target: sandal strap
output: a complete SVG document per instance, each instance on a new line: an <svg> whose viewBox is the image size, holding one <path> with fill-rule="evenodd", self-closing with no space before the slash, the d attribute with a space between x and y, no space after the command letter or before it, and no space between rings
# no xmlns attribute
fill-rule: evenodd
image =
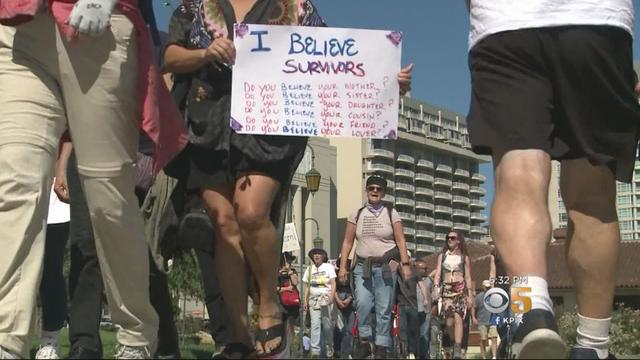
<svg viewBox="0 0 640 360"><path fill-rule="evenodd" d="M263 343L267 341L270 341L280 337L284 339L285 326L284 322L275 325L267 329L258 329L256 332L256 340L257 340Z"/></svg>

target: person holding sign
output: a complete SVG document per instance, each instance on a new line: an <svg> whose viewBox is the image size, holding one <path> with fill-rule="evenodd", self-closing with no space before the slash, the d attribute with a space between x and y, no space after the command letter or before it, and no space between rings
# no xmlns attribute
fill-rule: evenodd
<svg viewBox="0 0 640 360"><path fill-rule="evenodd" d="M176 85L173 91L185 93L180 99L184 107L190 132L191 145L166 171L185 179L188 189L199 191L208 207L217 232L216 262L225 299L234 299L228 303L234 343L227 346L224 356L252 356L254 348L248 329L247 306L247 282L249 270L259 284L259 315L255 349L258 356L274 356L286 350L286 341L282 316L277 299L278 239L275 229L282 219L283 195L287 193L293 174L304 154L307 142L307 137L238 134L229 126L232 68L235 61L234 23L282 25L326 26L313 4L306 0L265 0L261 1L241 0L220 1L208 0L188 0L174 12L170 22L169 42L165 50L165 70L175 75ZM411 66L404 69L398 78L402 93L410 90Z"/></svg>
<svg viewBox="0 0 640 360"><path fill-rule="evenodd" d="M170 22L169 41L164 53L165 70L174 74L176 84L174 91L185 89L185 111L190 132L190 146L166 171L179 173L188 189L199 191L208 208L217 233L215 262L219 273L224 298L232 300L227 303L232 333L231 343L226 346L221 358L246 357L286 356L287 344L285 327L277 296L277 275L279 267L279 243L275 225L282 221L279 195L286 194L294 172L304 153L307 137L256 136L235 134L229 126L232 66L235 60L235 54L233 25L240 22L262 24L326 26L311 1L283 0L248 1L244 0L219 1L207 0L187 0L175 11ZM255 345L252 342L248 327L247 304L249 270L258 283L258 320Z"/></svg>

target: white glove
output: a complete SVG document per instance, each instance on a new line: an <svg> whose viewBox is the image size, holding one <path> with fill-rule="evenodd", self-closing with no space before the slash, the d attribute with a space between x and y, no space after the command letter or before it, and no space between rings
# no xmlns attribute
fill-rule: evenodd
<svg viewBox="0 0 640 360"><path fill-rule="evenodd" d="M110 25L110 18L113 10L118 0L78 0L71 13L69 19L69 25L76 29L79 33L97 37L103 34Z"/></svg>

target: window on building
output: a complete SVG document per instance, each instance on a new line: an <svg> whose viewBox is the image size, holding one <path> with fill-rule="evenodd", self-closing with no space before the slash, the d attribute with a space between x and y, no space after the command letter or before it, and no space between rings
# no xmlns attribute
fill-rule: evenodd
<svg viewBox="0 0 640 360"><path fill-rule="evenodd" d="M619 222L620 230L623 231L629 231L633 230L633 222L631 221L621 221Z"/></svg>
<svg viewBox="0 0 640 360"><path fill-rule="evenodd" d="M561 212L559 215L559 220L561 224L566 224L568 221L568 216L566 212Z"/></svg>
<svg viewBox="0 0 640 360"><path fill-rule="evenodd" d="M617 190L619 193L622 192L630 192L631 190L631 184L617 182Z"/></svg>
<svg viewBox="0 0 640 360"><path fill-rule="evenodd" d="M627 219L632 217L633 215L633 210L630 208L622 208L618 210L618 214L619 218L623 219Z"/></svg>
<svg viewBox="0 0 640 360"><path fill-rule="evenodd" d="M627 234L622 234L622 240L634 240L634 237L633 233L625 233Z"/></svg>
<svg viewBox="0 0 640 360"><path fill-rule="evenodd" d="M617 200L617 204L620 205L631 205L632 203L632 197L629 195L625 196L618 196Z"/></svg>

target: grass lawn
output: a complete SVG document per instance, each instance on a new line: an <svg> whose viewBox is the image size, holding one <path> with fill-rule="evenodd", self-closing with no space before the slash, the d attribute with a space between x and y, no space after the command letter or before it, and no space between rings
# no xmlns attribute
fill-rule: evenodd
<svg viewBox="0 0 640 360"><path fill-rule="evenodd" d="M180 348L182 358L191 359L210 359L212 355L213 349L212 345L202 345L196 344L191 340L185 340L185 344ZM103 352L104 358L114 358L116 342L116 332L102 329L100 331L101 338L103 345ZM59 342L61 349L61 358L66 358L69 352L68 328L62 328L60 335ZM39 339L34 339L31 352L31 357L34 357L39 345Z"/></svg>

